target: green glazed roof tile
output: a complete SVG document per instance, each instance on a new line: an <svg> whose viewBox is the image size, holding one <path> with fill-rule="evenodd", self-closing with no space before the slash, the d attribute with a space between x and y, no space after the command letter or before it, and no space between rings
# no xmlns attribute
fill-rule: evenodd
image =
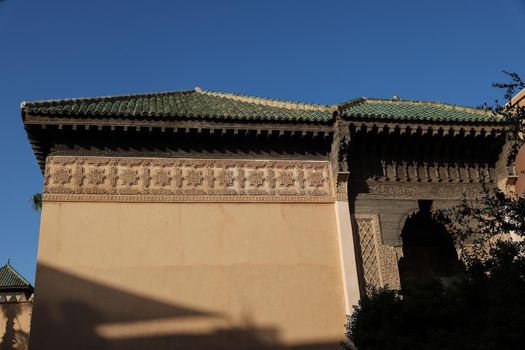
<svg viewBox="0 0 525 350"><path fill-rule="evenodd" d="M327 106L268 99L210 91L206 91L196 88L196 90L149 94L58 100L27 102L23 103L22 108L25 113L40 115L68 117L112 117L135 118L189 118L282 121L315 122L327 122L333 119L334 106Z"/></svg>
<svg viewBox="0 0 525 350"><path fill-rule="evenodd" d="M479 109L459 106L437 102L425 101L395 100L383 100L379 99L359 98L339 105L340 114L344 117L355 118L375 118L389 120L423 121L446 122L498 122L502 119L495 116L492 112Z"/></svg>
<svg viewBox="0 0 525 350"><path fill-rule="evenodd" d="M22 103L23 113L45 116L79 118L87 117L96 118L115 118L138 119L150 118L167 119L171 118L188 119L199 118L217 120L273 121L282 122L330 122L334 120L334 112L338 111L341 116L355 119L364 118L404 121L453 122L467 123L486 122L492 123L502 121L488 111L436 102L400 100L389 100L360 98L337 105L329 106L294 102L203 90L197 88L193 90L160 93L58 100L27 102Z"/></svg>

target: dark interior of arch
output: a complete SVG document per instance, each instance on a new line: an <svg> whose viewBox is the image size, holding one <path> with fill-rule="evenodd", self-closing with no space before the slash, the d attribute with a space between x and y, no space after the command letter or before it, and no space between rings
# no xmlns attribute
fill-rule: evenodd
<svg viewBox="0 0 525 350"><path fill-rule="evenodd" d="M399 262L399 269L401 284L401 289L405 292L411 292L420 285L436 279L441 279L444 277L451 277L460 273L461 269L454 243L452 238L444 226L433 218L431 210L432 205L432 201L419 200L419 211L414 214L407 219L401 233L403 245L403 256Z"/></svg>

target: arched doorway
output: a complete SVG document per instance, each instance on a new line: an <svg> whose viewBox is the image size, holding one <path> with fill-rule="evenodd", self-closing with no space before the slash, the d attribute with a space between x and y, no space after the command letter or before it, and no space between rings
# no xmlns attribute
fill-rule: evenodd
<svg viewBox="0 0 525 350"><path fill-rule="evenodd" d="M433 280L456 275L461 271L461 267L454 244L453 239L444 226L433 218L431 210L432 205L432 201L418 200L419 211L408 217L401 232L401 236L403 244L403 256L399 262L399 269L401 285L401 289L406 292L410 292L419 285L424 284Z"/></svg>

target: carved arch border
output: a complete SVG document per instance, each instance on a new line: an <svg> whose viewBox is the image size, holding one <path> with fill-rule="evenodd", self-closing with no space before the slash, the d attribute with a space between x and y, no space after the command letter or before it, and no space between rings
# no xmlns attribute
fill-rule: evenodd
<svg viewBox="0 0 525 350"><path fill-rule="evenodd" d="M401 238L402 231L407 220L409 218L413 215L417 213L419 211L419 207L415 207L408 210L403 214L398 222L397 230L397 234L400 240L401 242L402 240L402 236Z"/></svg>

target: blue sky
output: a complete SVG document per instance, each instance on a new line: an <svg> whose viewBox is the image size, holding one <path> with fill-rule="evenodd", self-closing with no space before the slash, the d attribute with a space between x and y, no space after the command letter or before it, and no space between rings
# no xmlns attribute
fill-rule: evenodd
<svg viewBox="0 0 525 350"><path fill-rule="evenodd" d="M361 96L388 98L396 94L405 99L437 100L462 105L478 105L501 97L501 92L490 87L492 82L504 79L501 70L516 71L525 77L525 0L448 0L348 1L266 0L262 1L226 0L159 1L109 0L74 1L70 0L0 0L0 151L1 161L0 181L3 199L0 203L0 265L11 258L13 265L30 280L34 281L40 217L29 205L31 194L42 191L42 177L24 132L20 116L20 102L24 100L92 96L188 89L198 86L207 89L326 104L330 104Z"/></svg>

